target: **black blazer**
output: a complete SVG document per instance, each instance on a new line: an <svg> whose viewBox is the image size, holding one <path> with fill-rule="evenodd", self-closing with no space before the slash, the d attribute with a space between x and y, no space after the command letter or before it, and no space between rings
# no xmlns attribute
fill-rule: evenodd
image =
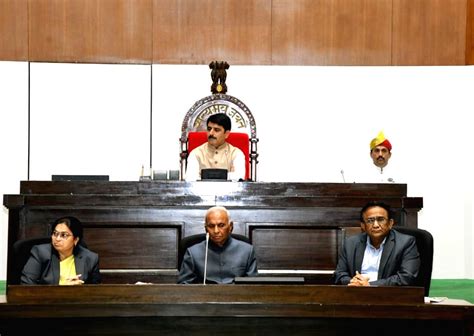
<svg viewBox="0 0 474 336"><path fill-rule="evenodd" d="M29 284L33 285L40 284L47 284L58 285L60 274L59 258L51 243L32 246L31 255L23 269L21 277L21 284ZM74 256L76 273L81 275L81 279L87 284L96 284L101 282L99 266L99 255L78 244L74 249Z"/></svg>
<svg viewBox="0 0 474 336"><path fill-rule="evenodd" d="M374 281L370 281L370 285L389 286L401 285L408 286L413 286L419 271L420 263L420 259L414 236L407 235L391 230L385 242L380 262L378 273L378 280ZM341 249L337 266L334 275L335 284L347 285L358 270L360 273L367 241L367 233L360 233L345 240Z"/></svg>

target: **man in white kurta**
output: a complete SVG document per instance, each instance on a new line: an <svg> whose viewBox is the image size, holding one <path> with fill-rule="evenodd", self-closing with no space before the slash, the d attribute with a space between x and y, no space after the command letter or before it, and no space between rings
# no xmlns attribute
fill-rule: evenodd
<svg viewBox="0 0 474 336"><path fill-rule="evenodd" d="M346 182L365 183L402 183L397 176L395 176L393 167L388 165L391 155L392 146L389 140L385 138L384 132L380 132L377 137L371 140L370 145L370 152L371 162L368 161L360 167L356 168L354 176L348 177L342 175ZM340 174L344 174L342 170Z"/></svg>
<svg viewBox="0 0 474 336"><path fill-rule="evenodd" d="M201 170L207 168L219 168L228 170L228 179L234 181L245 180L245 157L243 152L225 141L230 133L231 127L231 120L225 113L217 113L209 117L207 121L207 131L208 141L200 146L191 151L187 159L187 166L185 180L190 181L201 180Z"/></svg>
<svg viewBox="0 0 474 336"><path fill-rule="evenodd" d="M368 170L364 182L371 183L397 183L393 175L393 172L388 166L389 159L391 158L391 152L392 146L389 140L385 138L385 134L381 131L376 138L372 139L370 145L370 154L373 164Z"/></svg>

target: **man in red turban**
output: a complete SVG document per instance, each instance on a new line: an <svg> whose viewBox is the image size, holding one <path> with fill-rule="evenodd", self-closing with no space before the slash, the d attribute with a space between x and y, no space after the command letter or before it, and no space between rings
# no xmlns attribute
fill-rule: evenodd
<svg viewBox="0 0 474 336"><path fill-rule="evenodd" d="M391 155L392 146L389 140L385 138L385 134L381 131L375 138L371 140L370 145L370 155L375 166L371 166L376 170L370 174L371 176L370 181L378 183L393 183L395 182L391 174L390 170L387 166Z"/></svg>
<svg viewBox="0 0 474 336"><path fill-rule="evenodd" d="M370 155L373 161L374 165L382 169L387 165L389 160L391 156L391 152L392 146L388 139L386 139L384 133L381 131L370 143Z"/></svg>

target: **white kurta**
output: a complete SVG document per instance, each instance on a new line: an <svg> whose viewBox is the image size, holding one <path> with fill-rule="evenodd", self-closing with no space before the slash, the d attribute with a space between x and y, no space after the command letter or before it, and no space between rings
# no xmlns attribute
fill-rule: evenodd
<svg viewBox="0 0 474 336"><path fill-rule="evenodd" d="M245 178L245 157L243 153L239 148L235 147L228 143L225 143L218 147L217 149L206 142L192 150L187 159L187 166L185 180L190 181L200 180L201 169L210 168L228 169L228 179L233 181L244 180Z"/></svg>
<svg viewBox="0 0 474 336"><path fill-rule="evenodd" d="M395 166L390 163L385 166L384 168L380 168L374 165L372 161L368 161L368 162L358 167L354 167L354 169L344 169L340 179L338 182L342 182L343 176L344 174L344 181L347 183L407 183L402 181L399 175L393 172L398 171Z"/></svg>
<svg viewBox="0 0 474 336"><path fill-rule="evenodd" d="M371 162L369 167L367 167L365 171L359 173L355 178L355 182L362 183L403 183L400 181L398 181L390 164L382 168L377 167Z"/></svg>

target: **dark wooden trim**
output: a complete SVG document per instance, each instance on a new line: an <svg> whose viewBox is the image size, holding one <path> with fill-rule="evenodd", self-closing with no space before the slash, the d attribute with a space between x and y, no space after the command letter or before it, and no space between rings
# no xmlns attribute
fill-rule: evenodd
<svg viewBox="0 0 474 336"><path fill-rule="evenodd" d="M466 65L474 65L474 40L473 42L474 36L474 22L473 24L474 16L474 0L467 0L466 21L466 56L465 54L466 60Z"/></svg>
<svg viewBox="0 0 474 336"><path fill-rule="evenodd" d="M339 335L351 332L356 335L365 334L368 326L382 335L421 334L428 331L430 335L471 335L474 327L474 305L465 304L424 304L423 299L423 289L411 287L377 287L355 288L344 286L280 285L90 285L70 287L64 286L11 286L7 287L7 303L0 304L0 334L5 335L19 335L33 326L43 333L65 331L72 335L149 335L166 332L173 334L209 335L225 329L228 335L250 334L255 335L320 335Z"/></svg>

